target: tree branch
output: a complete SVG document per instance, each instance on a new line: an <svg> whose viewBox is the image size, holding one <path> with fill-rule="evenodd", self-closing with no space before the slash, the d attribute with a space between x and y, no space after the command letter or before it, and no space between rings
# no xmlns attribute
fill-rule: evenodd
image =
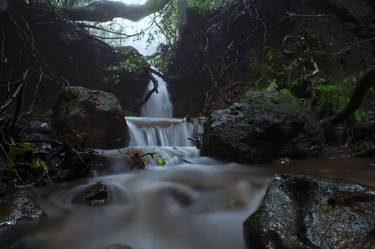
<svg viewBox="0 0 375 249"><path fill-rule="evenodd" d="M86 6L77 8L69 9L62 9L62 15L74 21L83 21L104 22L113 20L115 18L124 18L135 22L140 20L148 16L153 13L160 11L169 3L173 0L148 0L145 4L141 5L132 5L117 1L105 0L100 1L96 1Z"/></svg>
<svg viewBox="0 0 375 249"><path fill-rule="evenodd" d="M136 110L141 107L149 100L152 95L152 94L156 93L156 94L160 93L158 91L158 86L159 88L158 82L152 74L151 76L151 80L154 86L153 89L152 88L136 106L135 109Z"/></svg>

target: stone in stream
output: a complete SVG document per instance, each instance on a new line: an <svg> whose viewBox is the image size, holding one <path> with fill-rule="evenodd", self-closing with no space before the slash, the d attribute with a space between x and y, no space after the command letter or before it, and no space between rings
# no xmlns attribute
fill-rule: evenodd
<svg viewBox="0 0 375 249"><path fill-rule="evenodd" d="M45 215L44 211L38 207L38 205L33 202L30 198L28 192L19 192L10 194L0 199L0 232L3 232L8 229L19 224L30 221L39 219Z"/></svg>
<svg viewBox="0 0 375 249"><path fill-rule="evenodd" d="M72 201L73 204L81 204L93 206L101 206L107 204L110 200L109 194L107 186L99 182L93 185L92 185L81 192L74 197Z"/></svg>
<svg viewBox="0 0 375 249"><path fill-rule="evenodd" d="M230 161L234 161L242 163L265 162L282 157L299 158L314 157L320 152L322 140L320 134L319 124L311 117L301 103L292 96L275 92L264 92L250 91L242 102L233 105L227 109L217 111L211 114L204 127L203 145L202 154Z"/></svg>
<svg viewBox="0 0 375 249"><path fill-rule="evenodd" d="M124 147L128 145L129 141L129 137L127 131L127 126L124 120L124 115L123 110L118 99L112 94L101 91L88 89L81 87L66 87L59 96L53 108L53 116L52 123L53 133L61 140L73 146L80 146L84 145L88 147L102 149L110 149Z"/></svg>
<svg viewBox="0 0 375 249"><path fill-rule="evenodd" d="M369 187L347 181L305 176L276 176L270 184L262 204L257 211L244 222L244 235L248 249L342 249L375 249L375 192Z"/></svg>

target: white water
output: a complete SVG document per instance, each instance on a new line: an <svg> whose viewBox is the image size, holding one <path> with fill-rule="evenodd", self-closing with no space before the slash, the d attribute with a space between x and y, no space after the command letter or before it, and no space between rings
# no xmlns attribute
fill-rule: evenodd
<svg viewBox="0 0 375 249"><path fill-rule="evenodd" d="M194 146L194 141L198 140L203 132L203 128L201 119L182 119L172 118L173 108L168 91L166 82L161 78L156 75L153 76L157 79L159 85L158 89L158 93L154 93L143 107L141 113L142 117L125 117L130 135L130 142L129 147L136 147L159 146L165 147L170 146ZM151 90L154 86L151 80L147 92Z"/></svg>
<svg viewBox="0 0 375 249"><path fill-rule="evenodd" d="M193 146L194 144L189 138L194 140L199 138L203 131L203 127L199 119L195 119L191 121L187 121L184 119L176 119L154 118L148 118L126 117L128 127L130 136L130 147L145 146Z"/></svg>
<svg viewBox="0 0 375 249"><path fill-rule="evenodd" d="M142 110L141 115L145 117L155 117L172 118L172 115L173 109L166 83L163 79L156 75L153 75L158 82L158 93L154 93L150 98L147 103L143 106ZM154 85L152 81L150 81L147 91L149 91L153 89Z"/></svg>

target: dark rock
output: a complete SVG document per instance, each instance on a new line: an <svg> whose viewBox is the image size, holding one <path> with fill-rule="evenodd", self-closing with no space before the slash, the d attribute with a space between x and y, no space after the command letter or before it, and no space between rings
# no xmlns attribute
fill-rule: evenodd
<svg viewBox="0 0 375 249"><path fill-rule="evenodd" d="M147 62L144 56L139 53L135 48L128 46L116 48L123 57L115 63L108 66L104 69L104 83L102 86L98 86L98 89L113 93L120 101L122 106L128 111L135 111L135 108L143 97L146 91L150 78L150 66Z"/></svg>
<svg viewBox="0 0 375 249"><path fill-rule="evenodd" d="M59 96L54 106L53 111L52 126L54 134L59 138L69 144L75 146L80 146L84 145L93 148L107 149L123 147L128 145L129 140L126 123L125 124L123 110L117 98L112 94L101 91L87 89L80 87L66 87Z"/></svg>
<svg viewBox="0 0 375 249"><path fill-rule="evenodd" d="M112 245L106 248L107 249L133 249L130 247L125 245L121 245L115 244L116 245Z"/></svg>
<svg viewBox="0 0 375 249"><path fill-rule="evenodd" d="M108 203L110 199L108 190L107 186L99 182L87 188L81 192L73 198L72 203L77 204L82 204L94 206L99 206L104 205Z"/></svg>
<svg viewBox="0 0 375 249"><path fill-rule="evenodd" d="M257 249L273 248L278 249L331 249L335 248L368 249L375 248L375 193L368 187L345 181L305 176L277 176L271 183L262 204L259 209L244 222L244 235L248 248Z"/></svg>
<svg viewBox="0 0 375 249"><path fill-rule="evenodd" d="M26 192L19 192L7 196L0 199L0 233L16 225L21 224L28 221L39 219L46 214L31 200Z"/></svg>
<svg viewBox="0 0 375 249"><path fill-rule="evenodd" d="M233 105L229 108L212 113L205 125L204 131L203 148L203 154L227 160L240 162L242 163L263 162L282 157L298 158L313 157L319 153L321 146L320 132L318 123L314 119L310 117L300 103L291 96L274 92L260 92L250 91L244 101Z"/></svg>
<svg viewBox="0 0 375 249"><path fill-rule="evenodd" d="M4 196L5 194L6 196L7 189L7 185L3 182L2 182L0 178L0 197Z"/></svg>
<svg viewBox="0 0 375 249"><path fill-rule="evenodd" d="M107 70L120 65L124 65L128 61L133 61L143 57L138 52L126 52L122 49L115 49L104 42L89 35L86 29L71 22L57 22L54 13L48 13L48 5L40 2L32 7L27 4L16 5L7 12L0 13L0 20L1 28L4 28L4 34L7 38L3 45L6 49L7 67L2 69L2 76L11 82L18 81L24 69L19 67L16 72L12 64L19 62L19 54L23 41L15 32L14 21L8 14L18 13L19 17L31 26L38 25L38 29L33 29L33 46L38 52L48 70L44 70L41 84L39 86L39 70L32 70L29 74L30 82L25 87L24 93L25 113L33 101L36 87L39 88L32 114L37 113L41 115L48 111L61 90L62 86L67 84L105 91L116 95L127 111L132 111L132 107L137 103L133 100L141 100L150 80L149 70L145 67L138 71L127 71L121 72L122 67L117 70ZM31 64L34 57L29 53L34 53L30 50L24 51L22 59L25 64ZM7 91L0 91L0 99L7 95ZM48 25L39 26L40 23L48 23ZM15 78L7 78L10 73Z"/></svg>

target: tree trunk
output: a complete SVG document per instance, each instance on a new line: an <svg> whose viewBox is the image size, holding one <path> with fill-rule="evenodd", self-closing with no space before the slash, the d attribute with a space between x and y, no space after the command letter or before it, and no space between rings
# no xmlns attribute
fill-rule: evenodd
<svg viewBox="0 0 375 249"><path fill-rule="evenodd" d="M332 117L328 119L328 121L331 125L335 125L343 121L355 113L355 112L361 105L364 99L366 94L370 88L371 87L375 85L375 67L373 67L365 73L365 74L358 83L355 88L352 94L351 98L349 102L345 107Z"/></svg>
<svg viewBox="0 0 375 249"><path fill-rule="evenodd" d="M145 4L141 5L131 5L116 1L105 0L101 1L96 1L86 6L77 8L69 9L62 9L62 15L74 21L83 21L104 22L113 20L115 18L122 18L127 19L133 21L138 21L151 14L159 11L163 9L166 5L173 0L148 0Z"/></svg>

